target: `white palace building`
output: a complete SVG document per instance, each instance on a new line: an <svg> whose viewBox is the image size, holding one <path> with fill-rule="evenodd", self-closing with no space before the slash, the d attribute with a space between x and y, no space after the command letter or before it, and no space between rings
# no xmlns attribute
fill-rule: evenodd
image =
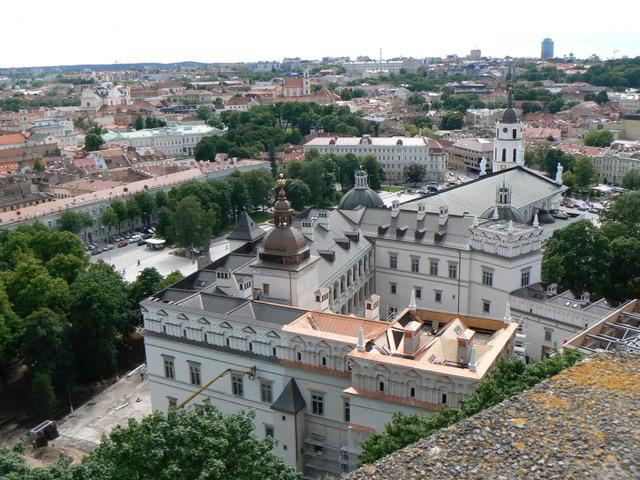
<svg viewBox="0 0 640 480"><path fill-rule="evenodd" d="M610 313L604 306L581 301L582 308L566 308L564 297L526 293L540 283L543 239L576 219L553 219L548 210L558 207L566 187L521 165L510 154L502 167L471 182L388 209L367 185L367 173L358 170L354 186L335 209L310 208L295 216L282 189L274 207L274 227L266 232L245 214L229 237L229 253L204 265L198 271L141 303L153 409L165 410L172 405L200 405L207 397L222 411L254 410L257 436L274 435L278 441L276 452L311 479L324 472L337 476L356 467L361 441L373 433L382 431L395 412L430 414L445 405L457 406L460 398L470 393L498 360L515 352L534 359L548 352L559 339Z"/></svg>

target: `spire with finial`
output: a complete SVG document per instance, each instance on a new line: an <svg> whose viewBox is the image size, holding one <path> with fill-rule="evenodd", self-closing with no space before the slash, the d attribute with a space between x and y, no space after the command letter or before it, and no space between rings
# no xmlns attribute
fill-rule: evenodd
<svg viewBox="0 0 640 480"><path fill-rule="evenodd" d="M277 184L280 188L277 201L275 202L274 209L274 226L283 228L291 225L293 211L290 204L286 196L285 187L287 182L282 172L277 180Z"/></svg>

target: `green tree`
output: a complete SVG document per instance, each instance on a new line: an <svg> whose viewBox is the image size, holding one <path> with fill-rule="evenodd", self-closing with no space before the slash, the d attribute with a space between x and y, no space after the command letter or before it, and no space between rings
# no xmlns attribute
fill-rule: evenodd
<svg viewBox="0 0 640 480"><path fill-rule="evenodd" d="M32 399L33 409L37 416L41 418L51 417L56 407L57 402L51 379L51 373L46 370L40 370L33 375L32 384Z"/></svg>
<svg viewBox="0 0 640 480"><path fill-rule="evenodd" d="M205 137L201 140L200 140L196 146L194 154L196 160L203 160L212 161L215 159L217 152L216 144L212 140L208 140L212 137Z"/></svg>
<svg viewBox="0 0 640 480"><path fill-rule="evenodd" d="M0 281L0 373L4 381L5 368L7 360L7 348L11 343L17 334L18 330L22 328L20 320L13 310L4 286Z"/></svg>
<svg viewBox="0 0 640 480"><path fill-rule="evenodd" d="M382 185L383 170L380 164L375 156L371 155L367 155L361 159L361 164L364 169L368 173L369 183L370 188L374 190L380 190Z"/></svg>
<svg viewBox="0 0 640 480"><path fill-rule="evenodd" d="M211 113L211 109L209 106L205 105L201 105L197 108L196 113L196 115L199 119L204 121L208 119L210 117Z"/></svg>
<svg viewBox="0 0 640 480"><path fill-rule="evenodd" d="M558 162L562 165L565 172L572 171L575 161L573 156L556 149L545 149L544 158L542 162L542 168L551 178L555 178Z"/></svg>
<svg viewBox="0 0 640 480"><path fill-rule="evenodd" d="M71 210L64 211L60 217L58 226L59 230L73 232L71 233L78 234L85 229L93 226L94 222L92 217L88 213L82 212L75 212Z"/></svg>
<svg viewBox="0 0 640 480"><path fill-rule="evenodd" d="M573 169L573 173L575 181L576 186L579 188L584 188L593 184L596 174L592 161L589 157L581 156L576 161Z"/></svg>
<svg viewBox="0 0 640 480"><path fill-rule="evenodd" d="M273 192L274 179L270 171L262 169L251 171L243 175L250 200L251 207L255 210L272 204L273 200L272 192Z"/></svg>
<svg viewBox="0 0 640 480"><path fill-rule="evenodd" d="M110 207L115 213L117 217L118 221L118 233L120 233L122 224L127 218L127 208L121 200L117 199L112 201Z"/></svg>
<svg viewBox="0 0 640 480"><path fill-rule="evenodd" d="M610 242L590 221L582 220L569 225L561 230L556 230L547 242L543 263L543 272L555 272L552 278L547 278L558 283L564 288L570 289L577 294L585 291L601 295L605 292L609 279L609 267L612 257ZM555 265L551 268L547 263L551 261ZM561 261L557 258L561 259L562 269L557 265Z"/></svg>
<svg viewBox="0 0 640 480"><path fill-rule="evenodd" d="M137 305L144 299L162 289L164 279L160 273L153 267L147 267L140 272L137 277L129 286L129 297L130 301L133 305Z"/></svg>
<svg viewBox="0 0 640 480"><path fill-rule="evenodd" d="M108 437L104 436L99 447L87 456L77 468L75 480L127 480L131 479L178 480L208 479L225 480L293 480L299 477L294 469L285 465L282 459L271 452L275 440L269 437L259 440L254 436L253 413L245 411L225 416L205 400L202 414L198 414L193 408L172 409L166 414L156 411L139 422L131 418L127 426L117 426Z"/></svg>
<svg viewBox="0 0 640 480"><path fill-rule="evenodd" d="M68 284L73 283L79 274L85 270L89 263L88 255L79 256L71 254L62 253L58 253L50 260L45 265L45 266L51 276L55 278L61 278Z"/></svg>
<svg viewBox="0 0 640 480"><path fill-rule="evenodd" d="M161 237L167 240L168 243L172 244L174 239L173 232L171 225L172 220L173 216L171 210L166 207L162 207L158 212L158 216L156 226L156 234Z"/></svg>
<svg viewBox="0 0 640 480"><path fill-rule="evenodd" d="M107 236L110 236L111 232L111 228L114 226L119 225L119 218L117 214L113 208L109 205L104 211L100 219L100 221L103 225L107 227Z"/></svg>
<svg viewBox="0 0 640 480"><path fill-rule="evenodd" d="M16 313L23 318L39 308L47 307L59 313L66 312L69 299L69 288L66 282L59 278L53 278L49 273L41 261L32 256L22 255L19 260L14 270L1 273L10 300Z"/></svg>
<svg viewBox="0 0 640 480"><path fill-rule="evenodd" d="M464 118L461 113L449 113L444 115L441 120L441 129L446 130L457 130L462 128L464 123Z"/></svg>
<svg viewBox="0 0 640 480"><path fill-rule="evenodd" d="M26 462L23 453L25 447L21 444L17 444L12 451L0 446L0 475L3 480L73 480L72 471L69 467L67 460L62 459L55 465L48 467L32 467Z"/></svg>
<svg viewBox="0 0 640 480"><path fill-rule="evenodd" d="M622 178L621 184L623 188L630 190L640 190L640 169L635 168L628 171Z"/></svg>
<svg viewBox="0 0 640 480"><path fill-rule="evenodd" d="M610 102L609 101L608 95L606 91L600 91L602 92L598 92L595 98L595 100L598 104L602 104Z"/></svg>
<svg viewBox="0 0 640 480"><path fill-rule="evenodd" d="M184 276L181 272L176 270L168 274L164 279L160 287L160 291L161 290L170 286L183 279L185 277Z"/></svg>
<svg viewBox="0 0 640 480"><path fill-rule="evenodd" d="M132 318L126 285L121 276L110 266L99 260L82 273L71 286L69 318L71 323L71 336L78 374L87 379L101 378L114 367L116 356L116 334L121 333L128 333L132 331L135 322Z"/></svg>
<svg viewBox="0 0 640 480"><path fill-rule="evenodd" d="M46 371L50 373L60 385L67 385L73 376L73 364L69 333L70 326L63 315L44 307L33 312L25 318L19 341L19 351L23 361L32 373Z"/></svg>
<svg viewBox="0 0 640 480"><path fill-rule="evenodd" d="M623 237L614 239L611 243L613 257L610 270L611 282L608 291L608 296L617 300L622 301L634 298L640 298L640 271L638 267L640 264L640 240L636 237Z"/></svg>
<svg viewBox="0 0 640 480"><path fill-rule="evenodd" d="M615 196L607 205L601 215L606 222L622 224L628 228L629 232L637 235L640 234L640 191L631 191L620 195Z"/></svg>
<svg viewBox="0 0 640 480"><path fill-rule="evenodd" d="M41 173L45 171L45 167L42 161L42 159L38 158L37 157L34 161L32 169L36 172Z"/></svg>
<svg viewBox="0 0 640 480"><path fill-rule="evenodd" d="M415 186L422 181L426 172L426 169L424 165L416 164L418 163L414 162L405 166L403 174L406 182L412 182Z"/></svg>
<svg viewBox="0 0 640 480"><path fill-rule="evenodd" d="M126 218L131 221L132 229L135 225L135 220L141 216L141 212L140 209L139 204L134 197L131 197L126 200L125 204L126 212Z"/></svg>
<svg viewBox="0 0 640 480"><path fill-rule="evenodd" d="M177 246L187 249L192 252L194 248L199 248L207 245L212 235L212 227L210 218L208 218L207 213L202 207L198 199L193 196L189 196L179 201L173 214L171 222L173 237Z"/></svg>
<svg viewBox="0 0 640 480"><path fill-rule="evenodd" d="M104 143L103 137L99 134L91 133L85 134L85 143L84 147L86 151L90 152L100 150Z"/></svg>
<svg viewBox="0 0 640 480"><path fill-rule="evenodd" d="M159 190L155 195L154 200L155 204L155 208L160 209L167 206L168 202L168 198L166 192L162 191L164 190Z"/></svg>
<svg viewBox="0 0 640 480"><path fill-rule="evenodd" d="M603 147L609 147L613 141L614 137L612 132L609 130L593 130L585 134L583 139L583 143L588 146Z"/></svg>
<svg viewBox="0 0 640 480"><path fill-rule="evenodd" d="M141 115L137 116L134 122L134 127L136 130L140 130L144 129L145 125L144 119L143 116L139 116Z"/></svg>
<svg viewBox="0 0 640 480"><path fill-rule="evenodd" d="M285 190L287 198L290 202L293 209L298 211L302 210L309 204L311 197L311 192L306 183L299 179L289 179L285 187Z"/></svg>
<svg viewBox="0 0 640 480"><path fill-rule="evenodd" d="M133 199L137 207L139 214L142 217L142 221L145 226L149 225L155 206L154 199L151 195L145 192L138 192L134 194Z"/></svg>

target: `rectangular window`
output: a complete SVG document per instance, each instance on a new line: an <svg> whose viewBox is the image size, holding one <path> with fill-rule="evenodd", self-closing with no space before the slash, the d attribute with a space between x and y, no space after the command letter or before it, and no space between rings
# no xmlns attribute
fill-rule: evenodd
<svg viewBox="0 0 640 480"><path fill-rule="evenodd" d="M441 396L441 403L443 404L447 404L447 395L446 393L442 393Z"/></svg>
<svg viewBox="0 0 640 480"><path fill-rule="evenodd" d="M201 383L201 365L198 363L192 362L188 362L189 364L190 383L194 385L200 385Z"/></svg>
<svg viewBox="0 0 640 480"><path fill-rule="evenodd" d="M274 437L274 427L270 425L266 425L265 423L265 437Z"/></svg>
<svg viewBox="0 0 640 480"><path fill-rule="evenodd" d="M449 263L448 268L448 274L450 279L457 279L458 273L458 264L456 263Z"/></svg>
<svg viewBox="0 0 640 480"><path fill-rule="evenodd" d="M419 257L416 257L412 256L411 259L411 272L415 273L419 273L419 267L420 261Z"/></svg>
<svg viewBox="0 0 640 480"><path fill-rule="evenodd" d="M272 384L269 382L261 382L260 386L261 396L261 401L267 403L272 403L273 401L272 396Z"/></svg>
<svg viewBox="0 0 640 480"><path fill-rule="evenodd" d="M391 283L390 286L390 293L392 294L396 294L397 292L397 284L395 283Z"/></svg>
<svg viewBox="0 0 640 480"><path fill-rule="evenodd" d="M312 405L312 414L320 416L324 416L324 396L321 394L315 393L311 395Z"/></svg>
<svg viewBox="0 0 640 480"><path fill-rule="evenodd" d="M270 292L269 293L270 287L270 285L266 283L263 283L262 288L263 293L265 296L269 296Z"/></svg>
<svg viewBox="0 0 640 480"><path fill-rule="evenodd" d="M177 399L172 397L167 397L168 405L169 408L175 408L177 405Z"/></svg>
<svg viewBox="0 0 640 480"><path fill-rule="evenodd" d="M529 285L530 283L530 269L528 268L526 269L521 270L521 287L525 287Z"/></svg>
<svg viewBox="0 0 640 480"><path fill-rule="evenodd" d="M398 259L397 254L389 254L389 268L392 269L397 269L398 267Z"/></svg>
<svg viewBox="0 0 640 480"><path fill-rule="evenodd" d="M482 284L488 286L492 286L493 284L493 270L486 269L482 269Z"/></svg>
<svg viewBox="0 0 640 480"><path fill-rule="evenodd" d="M344 421L346 422L350 422L350 399L345 397L343 406L344 408Z"/></svg>
<svg viewBox="0 0 640 480"><path fill-rule="evenodd" d="M432 275L437 276L438 274L438 265L439 261L436 259L430 259L429 262L430 262L429 269L429 274Z"/></svg>
<svg viewBox="0 0 640 480"><path fill-rule="evenodd" d="M552 341L552 337L553 331L549 329L545 329L545 342L550 342Z"/></svg>
<svg viewBox="0 0 640 480"><path fill-rule="evenodd" d="M442 291L438 290L435 290L434 293L434 301L437 303L441 303L442 301Z"/></svg>
<svg viewBox="0 0 640 480"><path fill-rule="evenodd" d="M174 358L172 357L165 356L163 357L164 361L164 372L165 378L171 379L175 379L175 365Z"/></svg>
<svg viewBox="0 0 640 480"><path fill-rule="evenodd" d="M236 396L243 397L244 394L243 389L243 375L239 374L232 374L231 376L232 388L232 394Z"/></svg>
<svg viewBox="0 0 640 480"><path fill-rule="evenodd" d="M490 312L490 304L491 302L487 300L483 300L482 303L483 314L489 314Z"/></svg>
<svg viewBox="0 0 640 480"><path fill-rule="evenodd" d="M415 287L415 298L417 299L421 299L422 297L422 288L418 287Z"/></svg>

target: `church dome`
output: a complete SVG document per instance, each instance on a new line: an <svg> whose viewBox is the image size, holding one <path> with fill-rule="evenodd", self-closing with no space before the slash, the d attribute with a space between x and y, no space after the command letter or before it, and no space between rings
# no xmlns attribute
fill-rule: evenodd
<svg viewBox="0 0 640 480"><path fill-rule="evenodd" d="M510 107L506 109L505 110L502 117L501 123L511 124L518 123L517 115L515 110Z"/></svg>
<svg viewBox="0 0 640 480"><path fill-rule="evenodd" d="M293 211L285 195L284 188L286 181L282 175L278 181L280 188L278 199L274 206L274 227L264 238L262 246L262 251L259 256L263 261L285 265L299 265L310 257L310 251L305 237L299 230L292 226Z"/></svg>
<svg viewBox="0 0 640 480"><path fill-rule="evenodd" d="M300 231L294 227L283 228L275 227L266 236L263 242L263 248L265 252L284 255L295 255L307 247L306 239Z"/></svg>
<svg viewBox="0 0 640 480"><path fill-rule="evenodd" d="M361 206L368 207L384 207L384 203L380 197L375 191L368 187L367 173L361 169L355 173L355 186L342 197L337 208L344 210L354 210Z"/></svg>

